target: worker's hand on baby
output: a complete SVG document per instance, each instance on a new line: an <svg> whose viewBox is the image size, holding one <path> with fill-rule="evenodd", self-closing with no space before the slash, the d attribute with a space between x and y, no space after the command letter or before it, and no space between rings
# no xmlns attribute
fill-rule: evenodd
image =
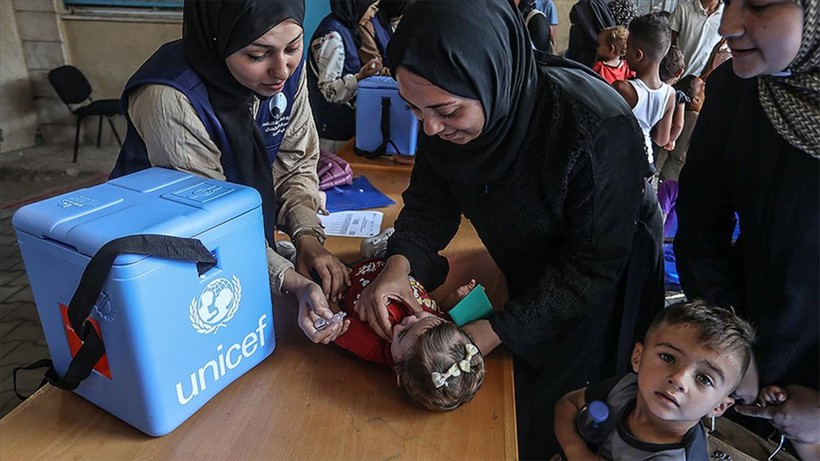
<svg viewBox="0 0 820 461"><path fill-rule="evenodd" d="M297 254L296 271L310 280L310 270L314 270L321 280L321 287L325 297L333 301L337 301L344 290L351 285L348 268L337 258L320 244L316 238L311 236L305 236L298 239L296 243Z"/></svg>
<svg viewBox="0 0 820 461"><path fill-rule="evenodd" d="M387 305L393 300L399 301L417 312L423 310L415 298L408 277L410 271L409 264L403 256L392 256L387 262L381 273L369 284L365 287L355 305L354 310L361 320L366 322L378 336L387 341L392 341L392 326L388 318Z"/></svg>
<svg viewBox="0 0 820 461"><path fill-rule="evenodd" d="M350 322L346 320L343 322L333 322L328 327L321 329L316 328L316 322L319 318L323 318L329 321L333 318L333 313L329 308L326 298L322 292L321 288L315 283L308 283L293 292L299 301L298 323L305 335L315 343L327 344L333 341L346 332Z"/></svg>

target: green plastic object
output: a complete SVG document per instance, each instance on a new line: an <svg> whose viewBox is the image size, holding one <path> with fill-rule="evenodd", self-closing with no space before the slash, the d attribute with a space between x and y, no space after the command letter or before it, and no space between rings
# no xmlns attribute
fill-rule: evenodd
<svg viewBox="0 0 820 461"><path fill-rule="evenodd" d="M462 326L468 323L476 320L488 318L494 311L491 304L482 285L478 284L475 288L456 305L448 313L453 320L458 326Z"/></svg>

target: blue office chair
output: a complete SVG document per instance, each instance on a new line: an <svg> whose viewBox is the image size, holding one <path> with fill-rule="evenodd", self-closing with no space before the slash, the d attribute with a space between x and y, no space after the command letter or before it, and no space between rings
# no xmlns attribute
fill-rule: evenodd
<svg viewBox="0 0 820 461"><path fill-rule="evenodd" d="M71 113L77 116L73 163L77 162L79 138L82 120L86 117L93 116L99 116L97 147L100 147L102 123L103 117L106 117L118 143L122 147L122 142L111 118L113 115L123 115L119 99L107 99L94 101L91 97L92 90L90 84L82 72L74 66L66 65L51 70L48 75L48 79L60 98L66 105ZM76 108L72 107L88 101L88 104Z"/></svg>

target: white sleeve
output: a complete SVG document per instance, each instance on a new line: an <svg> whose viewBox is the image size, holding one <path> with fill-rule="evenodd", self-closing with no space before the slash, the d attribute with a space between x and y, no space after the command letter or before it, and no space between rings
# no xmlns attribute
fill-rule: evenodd
<svg viewBox="0 0 820 461"><path fill-rule="evenodd" d="M315 59L317 69L311 69L317 73L319 89L326 101L333 103L347 103L355 97L358 85L358 81L355 74L342 75L344 70L345 54L344 42L338 32L332 31L311 42L310 51Z"/></svg>
<svg viewBox="0 0 820 461"><path fill-rule="evenodd" d="M670 27L672 31L678 33L681 31L683 18L683 9L685 6L683 2L676 6L669 18ZM680 49L680 44L678 41L678 46Z"/></svg>

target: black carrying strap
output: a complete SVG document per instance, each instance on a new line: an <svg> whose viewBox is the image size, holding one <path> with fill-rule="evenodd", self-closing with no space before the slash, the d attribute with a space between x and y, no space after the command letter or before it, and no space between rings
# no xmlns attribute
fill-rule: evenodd
<svg viewBox="0 0 820 461"><path fill-rule="evenodd" d="M357 148L353 148L356 154L369 159L375 158L385 154L389 143L391 142L390 137L390 117L391 97L381 97L381 113L380 128L382 136L382 143L373 151L367 151Z"/></svg>
<svg viewBox="0 0 820 461"><path fill-rule="evenodd" d="M105 353L104 345L96 330L90 322L86 322L100 294L115 259L122 254L135 254L153 256L167 259L196 262L198 274L202 274L216 265L217 260L199 240L161 235L144 234L118 238L106 243L92 258L84 271L79 284L69 304L67 313L70 325L83 343L71 362L65 375L60 378L50 361L45 376L49 383L61 389L75 390L83 380L89 376L95 365Z"/></svg>
<svg viewBox="0 0 820 461"><path fill-rule="evenodd" d="M13 370L13 389L18 398L22 401L26 400L31 394L27 396L22 395L18 390L17 379L18 371L22 370L25 371L43 368L48 368L52 367L52 361L48 359L42 359L30 365L23 367L15 367ZM48 382L44 376L34 392L42 387Z"/></svg>

